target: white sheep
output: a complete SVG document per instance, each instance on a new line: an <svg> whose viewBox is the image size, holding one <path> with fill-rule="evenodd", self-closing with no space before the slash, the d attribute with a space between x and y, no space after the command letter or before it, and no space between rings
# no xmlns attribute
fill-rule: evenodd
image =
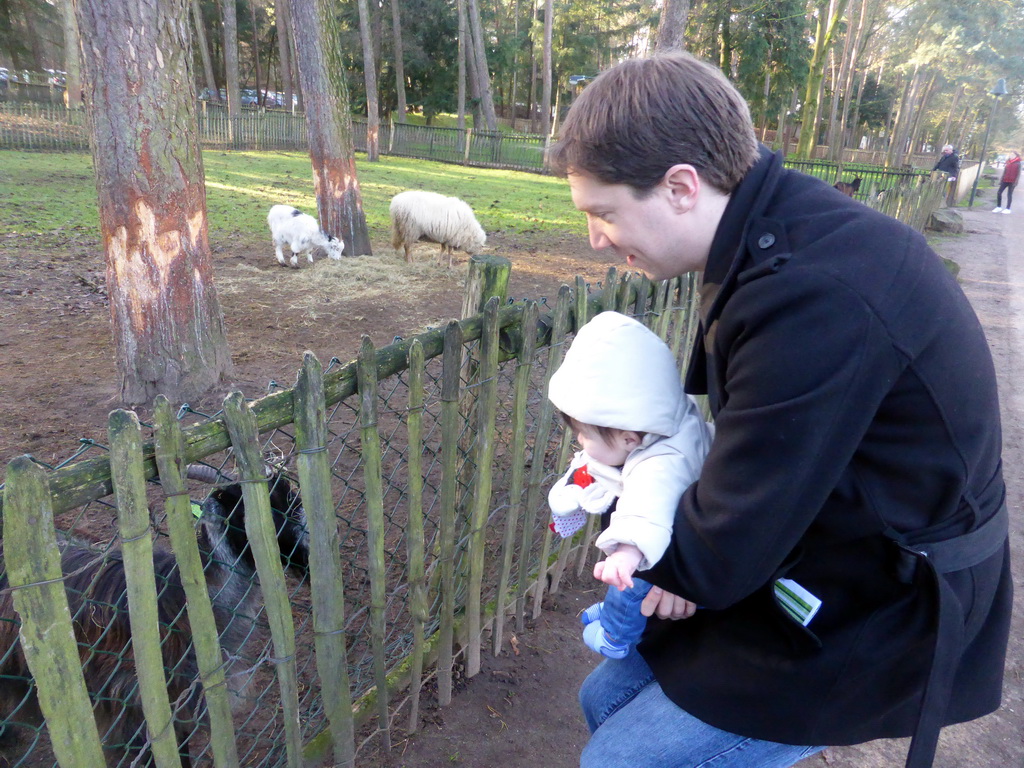
<svg viewBox="0 0 1024 768"><path fill-rule="evenodd" d="M287 205L273 205L268 213L267 220L270 227L278 261L282 266L286 264L283 248L286 244L290 247L292 254L290 261L292 267L298 268L298 256L303 253L307 254L309 262L313 262L313 250L323 249L329 257L337 260L342 258L344 243L342 239L323 233L316 218Z"/></svg>
<svg viewBox="0 0 1024 768"><path fill-rule="evenodd" d="M422 190L410 190L395 195L390 204L390 215L392 226L392 245L396 252L403 247L407 263L411 261L410 249L417 241L437 242L441 247L441 259L447 251L449 269L452 265L453 250L458 249L472 255L484 247L487 235L476 219L470 206L460 199Z"/></svg>

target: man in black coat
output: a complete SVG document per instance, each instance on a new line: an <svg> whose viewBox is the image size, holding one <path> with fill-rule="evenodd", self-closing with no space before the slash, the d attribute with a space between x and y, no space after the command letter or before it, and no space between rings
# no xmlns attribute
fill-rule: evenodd
<svg viewBox="0 0 1024 768"><path fill-rule="evenodd" d="M574 202L586 215L593 248L609 248L653 279L702 272L700 326L687 373L687 391L708 396L717 434L700 476L679 501L670 547L644 577L656 585L645 606L652 619L638 653L602 664L583 684L579 698L592 733L580 765L618 768L662 765L789 766L825 745L852 744L883 737L913 736L907 766L931 766L940 726L982 716L998 708L1012 599L999 414L994 369L982 328L961 289L917 232L804 175L783 168L781 158L758 145L743 98L718 70L683 53L623 62L596 78L575 101L549 158L554 171L567 175ZM820 607L810 619L793 618L780 585L803 589Z"/></svg>

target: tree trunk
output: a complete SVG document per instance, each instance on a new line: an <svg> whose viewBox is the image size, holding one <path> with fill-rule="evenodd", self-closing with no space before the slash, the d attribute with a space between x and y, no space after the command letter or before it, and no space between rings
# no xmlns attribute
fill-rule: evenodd
<svg viewBox="0 0 1024 768"><path fill-rule="evenodd" d="M842 161L842 151L849 137L848 125L853 93L853 88L857 67L865 48L866 40L866 13L868 5L868 0L861 0L859 20L851 53L846 78L842 87L842 105L837 143L840 147L839 153L832 156L835 161ZM858 95L858 106L860 101L860 96ZM868 70L865 66L865 75Z"/></svg>
<svg viewBox="0 0 1024 768"><path fill-rule="evenodd" d="M241 116L241 107L239 75L237 24L235 0L220 0L222 19L224 30L224 42L225 84L228 107L229 125L229 140L233 142L235 134L235 119Z"/></svg>
<svg viewBox="0 0 1024 768"><path fill-rule="evenodd" d="M65 67L66 72L64 102L67 109L79 109L82 105L81 52L78 28L74 9L73 0L65 0L61 3L64 37Z"/></svg>
<svg viewBox="0 0 1024 768"><path fill-rule="evenodd" d="M367 0L357 0L359 19L360 35L363 58L364 80L366 95L367 119L367 133L366 140L368 161L375 162L379 160L379 114L375 60L371 32L371 25Z"/></svg>
<svg viewBox="0 0 1024 768"><path fill-rule="evenodd" d="M254 66L254 73L257 104L261 106L265 106L265 95L261 96L260 89L261 79L260 50L257 19L255 6L253 0L249 0L249 6L252 28L252 50Z"/></svg>
<svg viewBox="0 0 1024 768"><path fill-rule="evenodd" d="M922 128L923 117L927 111L933 90L938 77L938 72L934 71L922 94L917 100L917 104L914 109L914 116L912 125L909 134L909 145L908 152L912 155L918 152L921 144L920 135Z"/></svg>
<svg viewBox="0 0 1024 768"><path fill-rule="evenodd" d="M497 131L497 123L493 100L483 32L477 0L468 0L468 19L473 41L471 48L472 54L476 61L476 70L480 94L480 105L488 131Z"/></svg>
<svg viewBox="0 0 1024 768"><path fill-rule="evenodd" d="M533 1L533 12L530 37L530 65L531 73L530 77L529 94L530 132L537 133L537 122L536 120L538 111L536 90L537 72L536 42L532 31L535 30L538 16L538 3Z"/></svg>
<svg viewBox="0 0 1024 768"><path fill-rule="evenodd" d="M466 125L465 117L467 64L466 60L467 48L466 44L467 34L467 28L465 0L458 0L457 6L458 16L458 74L457 97L457 126L460 131L465 131Z"/></svg>
<svg viewBox="0 0 1024 768"><path fill-rule="evenodd" d="M964 87L963 83L960 83L955 92L945 120L940 138L937 144L940 148L951 141L949 139L951 126L953 117L957 110L960 99L963 93Z"/></svg>
<svg viewBox="0 0 1024 768"><path fill-rule="evenodd" d="M396 75L396 85L397 101L398 123L406 123L407 102L406 98L404 65L404 51L400 13L398 0L391 0L393 33L394 63ZM462 96L464 113L464 90ZM464 89L464 80L459 85Z"/></svg>
<svg viewBox="0 0 1024 768"><path fill-rule="evenodd" d="M835 6L830 10L830 0L819 0L816 4L817 15L815 43L808 69L808 78L802 115L802 123L796 156L809 159L817 142L817 132L820 105L819 94L827 61L826 55L835 35L838 24L844 13L849 0L834 0Z"/></svg>
<svg viewBox="0 0 1024 768"><path fill-rule="evenodd" d="M719 67L728 78L731 74L731 60L732 56L731 33L730 18L731 20L731 8L729 3L723 3L721 6L719 29Z"/></svg>
<svg viewBox="0 0 1024 768"><path fill-rule="evenodd" d="M664 0L656 40L655 53L662 53L686 49L684 35L688 18L690 6L689 0Z"/></svg>
<svg viewBox="0 0 1024 768"><path fill-rule="evenodd" d="M283 92L286 106L289 111L293 110L294 95L293 76L293 63L289 13L287 6L287 0L275 0L275 17L277 25L278 39L278 51Z"/></svg>
<svg viewBox="0 0 1024 768"><path fill-rule="evenodd" d="M542 98L541 132L544 137L551 136L552 85L552 42L553 20L553 0L545 0L544 36L543 47Z"/></svg>
<svg viewBox="0 0 1024 768"><path fill-rule="evenodd" d="M174 401L193 398L219 384L231 366L215 283L208 240L203 165L196 133L195 90L189 73L190 55L187 0L143 0L112 4L107 0L77 0L78 21L83 43L83 65L89 90L91 143L99 198L99 211L122 400L130 404L148 403L161 392Z"/></svg>
<svg viewBox="0 0 1024 768"><path fill-rule="evenodd" d="M513 33L515 42L515 46L513 52L511 86L510 87L510 99L512 110L511 114L513 130L517 130L516 125L516 121L518 114L517 100L519 87L519 59L520 53L519 30L519 0L514 0L513 7Z"/></svg>
<svg viewBox="0 0 1024 768"><path fill-rule="evenodd" d="M839 124L840 103L849 99L845 88L848 72L851 68L856 45L856 31L848 28L845 37L839 71L834 80L834 84L830 106L829 118L826 131L826 144L829 148L830 158L835 162L842 162L843 139Z"/></svg>
<svg viewBox="0 0 1024 768"><path fill-rule="evenodd" d="M299 75L306 116L315 190L321 227L326 233L343 238L345 254L351 256L372 255L355 163L349 95L346 83L340 34L332 0L310 0L291 3L291 29L295 42Z"/></svg>
<svg viewBox="0 0 1024 768"><path fill-rule="evenodd" d="M913 108L920 72L919 64L905 85L896 115L886 156L885 166L897 165L901 163L904 151L903 144L907 131L906 127L909 122L909 115Z"/></svg>
<svg viewBox="0 0 1024 768"><path fill-rule="evenodd" d="M216 102L220 101L220 94L216 83L209 46L206 34L205 23L200 4L200 0L191 0L191 10L194 28L196 33L196 39L200 52L209 100Z"/></svg>

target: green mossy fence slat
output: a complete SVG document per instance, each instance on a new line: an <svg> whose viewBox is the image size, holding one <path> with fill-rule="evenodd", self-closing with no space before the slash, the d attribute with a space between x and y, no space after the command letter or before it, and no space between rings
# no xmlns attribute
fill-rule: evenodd
<svg viewBox="0 0 1024 768"><path fill-rule="evenodd" d="M142 458L141 428L136 413L119 409L111 412L108 423L113 481L126 583L133 656L138 679L139 691L154 759L158 768L170 768L181 765L177 747L162 655L152 543L152 531L146 497Z"/></svg>
<svg viewBox="0 0 1024 768"><path fill-rule="evenodd" d="M20 635L22 648L37 684L40 710L51 724L49 730L53 751L62 765L104 768L105 762L81 668L81 662L74 636L68 600L64 589L51 500L44 470L25 455L8 462L4 493L6 513L3 520L3 535L8 583L14 608L21 619ZM5 606L5 597L0 594L0 606ZM0 658L12 650L3 649Z"/></svg>
<svg viewBox="0 0 1024 768"><path fill-rule="evenodd" d="M546 491L567 460L571 437L555 424L553 407L543 394L573 332L592 314L612 306L634 313L671 341L690 334L689 289L679 281L655 285L610 271L604 290L591 295L582 281L561 289L553 311L542 315L536 301L503 306L498 296L485 303L483 312L377 350L365 339L356 360L324 370L312 353L305 353L295 387L247 403L238 391L226 397L222 414L184 427L163 397L155 402L153 427L124 410L110 415L112 453L45 472L24 456L9 463L3 513L14 599L22 610L27 653L47 655L38 677L41 704L52 709L53 752L64 768L103 764L78 657L93 650L75 646L70 615L60 585L56 536L76 538L75 523L56 531L52 515L65 522L83 509L104 512L92 503L114 492L129 583L134 653L152 746L159 765L179 764L161 655L152 556L153 547L170 547L178 558L200 682L206 692L208 719L189 739L188 749L220 766L355 765L357 728L372 723L377 739L387 745L394 714L408 704L410 732L418 727L422 675L433 666L440 704L451 703L456 658L462 656L469 677L479 670L488 629L494 655L506 649L506 623L514 616L518 633L570 562L581 568L592 550L590 533L555 544L547 524ZM239 481L263 605L257 622L270 628L249 655L229 660L221 649L197 544L187 465L201 460ZM311 535L309 580L285 574L270 511L267 463L297 479ZM476 311L487 291L503 292L505 264L480 257L467 290L466 311ZM24 528L48 540L27 549L42 569L29 574L11 549ZM247 678L225 684L225 661L245 661ZM28 647L45 629L47 645Z"/></svg>
<svg viewBox="0 0 1024 768"><path fill-rule="evenodd" d="M161 394L155 400L155 455L161 484L164 490L166 514L172 548L175 552L186 597L189 624L193 632L199 678L205 693L211 734L210 743L216 768L237 768L239 764L230 704L215 619L193 526L194 519L185 481L186 467L183 436L180 424L174 417L169 401Z"/></svg>

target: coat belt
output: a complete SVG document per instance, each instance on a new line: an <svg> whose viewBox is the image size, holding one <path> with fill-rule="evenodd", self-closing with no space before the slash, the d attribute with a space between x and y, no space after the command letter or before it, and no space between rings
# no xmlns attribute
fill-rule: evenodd
<svg viewBox="0 0 1024 768"><path fill-rule="evenodd" d="M901 536L891 531L888 535L900 546L899 578L909 584L918 568L923 568L936 590L938 598L937 632L929 674L922 697L920 710L905 768L930 768L933 762L940 730L945 716L958 663L963 650L965 618L961 603L949 583L941 574L950 573L981 564L1003 548L1008 536L1008 512L1005 500L995 515L972 531L950 538L932 541L917 541L913 544L904 543Z"/></svg>

